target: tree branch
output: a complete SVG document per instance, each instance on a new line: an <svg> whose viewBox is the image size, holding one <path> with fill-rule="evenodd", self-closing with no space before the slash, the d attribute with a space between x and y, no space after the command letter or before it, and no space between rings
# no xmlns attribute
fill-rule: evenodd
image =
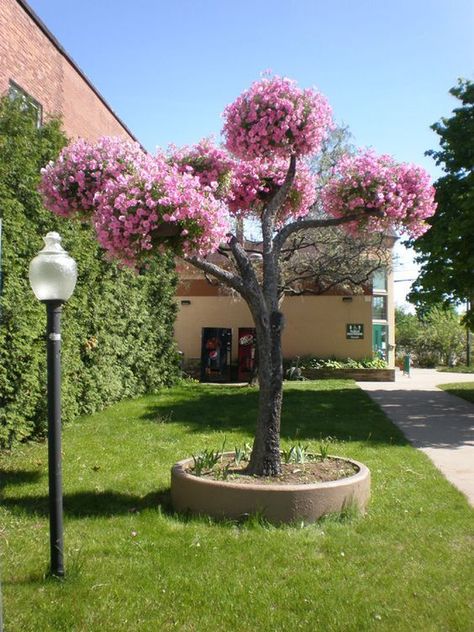
<svg viewBox="0 0 474 632"><path fill-rule="evenodd" d="M213 263L199 258L195 256L185 256L184 260L191 264L205 273L211 275L224 284L234 289L244 297L246 291L242 279L228 271Z"/></svg>
<svg viewBox="0 0 474 632"><path fill-rule="evenodd" d="M254 267L249 257L249 253L240 242L237 237L233 236L229 239L229 244L238 269L245 285L246 290L250 292L260 301L262 298L261 290Z"/></svg>
<svg viewBox="0 0 474 632"><path fill-rule="evenodd" d="M282 257L284 264L282 271L280 287L290 294L322 294L335 287L342 289L354 291L358 286L365 285L370 279L372 273L383 265L387 265L389 256L384 241L384 237L382 233L370 236L366 235L361 239L354 239L343 231L334 229L311 229L310 234L314 236L313 243L291 237L286 243L282 251L286 256ZM299 240L300 249L293 251L292 257L289 248Z"/></svg>
<svg viewBox="0 0 474 632"><path fill-rule="evenodd" d="M286 240L294 233L303 230L315 228L321 228L344 225L353 221L356 221L370 215L379 215L381 214L371 210L372 211L364 211L364 213L356 213L337 218L303 219L285 225L277 234L273 240L273 245L277 257Z"/></svg>
<svg viewBox="0 0 474 632"><path fill-rule="evenodd" d="M289 167L284 182L272 196L269 201L264 212L268 212L270 215L275 216L274 215L284 202L293 183L296 171L296 155L291 155Z"/></svg>
<svg viewBox="0 0 474 632"><path fill-rule="evenodd" d="M275 217L277 212L283 204L294 180L296 169L296 156L292 155L287 173L283 183L270 198L262 213L261 221L263 246L262 250L263 258L263 294L267 307L270 311L274 311L278 308L275 302L278 291L279 276L278 257L279 252L274 253L273 242L273 238L275 227Z"/></svg>

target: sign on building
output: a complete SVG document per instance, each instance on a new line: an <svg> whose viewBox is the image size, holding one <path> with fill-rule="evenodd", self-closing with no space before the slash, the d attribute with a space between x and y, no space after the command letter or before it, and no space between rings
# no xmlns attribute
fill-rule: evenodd
<svg viewBox="0 0 474 632"><path fill-rule="evenodd" d="M355 340L360 340L364 338L364 325L359 323L359 324L352 323L350 324L346 324L346 339Z"/></svg>

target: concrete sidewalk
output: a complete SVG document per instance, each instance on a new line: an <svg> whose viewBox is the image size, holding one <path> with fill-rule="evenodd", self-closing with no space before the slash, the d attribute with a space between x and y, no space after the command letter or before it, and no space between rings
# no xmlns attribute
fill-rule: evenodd
<svg viewBox="0 0 474 632"><path fill-rule="evenodd" d="M474 374L448 373L441 373L431 369L411 369L411 377L404 376L397 369L395 382L359 382L358 386L365 391L384 411L391 420L398 426L413 445L426 453L436 466L453 485L466 495L470 504L474 507L474 404L451 395L437 388L438 384L457 382L474 382Z"/></svg>

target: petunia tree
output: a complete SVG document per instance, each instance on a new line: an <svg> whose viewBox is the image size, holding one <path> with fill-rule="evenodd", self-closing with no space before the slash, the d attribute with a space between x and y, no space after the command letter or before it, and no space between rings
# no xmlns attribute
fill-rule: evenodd
<svg viewBox="0 0 474 632"><path fill-rule="evenodd" d="M154 157L147 155L135 144L108 138L91 145L82 140L66 148L58 161L44 169L41 189L46 205L54 212L90 220L96 230L98 241L110 256L135 267L165 249L170 249L208 276L231 288L245 300L254 319L259 353L259 406L255 437L248 471L254 475L273 476L280 473L280 425L283 375L281 337L284 324L280 304L286 288L283 272L284 264L301 235L315 229L333 230L342 225L350 235L360 236L397 230L416 237L428 228L424 221L435 212L434 192L426 173L420 167L396 163L392 158L365 151L343 157L335 166L330 178L321 184L308 166L308 160L318 152L333 125L330 106L324 96L313 90L301 90L292 80L269 76L255 83L224 111L224 144L221 148L206 140L193 147L176 148ZM246 241L239 227L249 218L260 227L259 245Z"/></svg>

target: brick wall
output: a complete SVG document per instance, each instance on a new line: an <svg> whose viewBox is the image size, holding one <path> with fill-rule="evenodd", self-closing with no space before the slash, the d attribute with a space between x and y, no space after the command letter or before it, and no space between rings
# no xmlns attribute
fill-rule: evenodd
<svg viewBox="0 0 474 632"><path fill-rule="evenodd" d="M6 94L11 79L41 104L45 115L60 115L63 119L65 131L70 138L81 137L93 140L103 135L118 135L128 138L133 137L123 123L119 120L62 50L45 31L19 0L0 0L0 94Z"/></svg>

